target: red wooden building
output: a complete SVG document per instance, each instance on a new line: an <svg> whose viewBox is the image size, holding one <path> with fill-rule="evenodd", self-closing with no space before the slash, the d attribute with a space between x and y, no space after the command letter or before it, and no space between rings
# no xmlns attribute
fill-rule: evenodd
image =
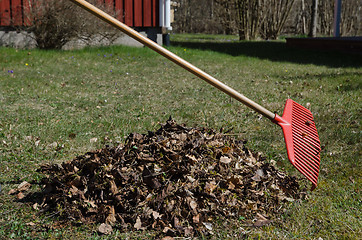
<svg viewBox="0 0 362 240"><path fill-rule="evenodd" d="M170 0L98 0L100 4L105 5L109 9L116 13L116 18L127 25L131 27L137 28L147 32L149 28L159 33L163 32L162 29L171 30L170 21L170 16L171 12L170 7ZM31 7L36 0L0 0L0 28L11 28L26 27L31 25ZM83 11L80 8L79 11Z"/></svg>

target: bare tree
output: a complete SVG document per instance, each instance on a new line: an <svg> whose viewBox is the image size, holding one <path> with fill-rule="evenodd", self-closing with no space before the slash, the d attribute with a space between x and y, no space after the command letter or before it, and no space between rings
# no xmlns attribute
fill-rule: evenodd
<svg viewBox="0 0 362 240"><path fill-rule="evenodd" d="M238 34L237 27L237 21L235 7L235 1L219 0L215 0L216 12L215 10L216 15L220 22L224 30L223 31L224 34L229 34L227 35L234 34Z"/></svg>
<svg viewBox="0 0 362 240"><path fill-rule="evenodd" d="M232 1L224 0L217 0L217 3L225 9L226 8L231 11L228 15L224 14L221 18L222 19L231 26L236 27L240 40L249 40L258 38L259 36L265 39L276 39L280 34L291 10L295 0L286 0L282 1L278 0L236 0ZM230 19L226 19L225 16L230 17Z"/></svg>
<svg viewBox="0 0 362 240"><path fill-rule="evenodd" d="M239 35L239 39L241 40L245 40L256 39L259 30L261 14L262 12L262 6L263 0L236 0L236 8L238 20L237 23Z"/></svg>
<svg viewBox="0 0 362 240"><path fill-rule="evenodd" d="M282 0L284 1L276 0L265 0L264 2L262 15L264 18L262 19L260 33L263 39L277 39L281 32L284 26L293 6L295 0Z"/></svg>
<svg viewBox="0 0 362 240"><path fill-rule="evenodd" d="M299 34L303 35L307 34L307 30L310 28L306 25L309 23L309 19L310 11L305 11L308 6L307 4L309 0L295 0L293 5L282 29L280 34Z"/></svg>
<svg viewBox="0 0 362 240"><path fill-rule="evenodd" d="M215 5L215 0L173 0L176 2L174 12L175 22L172 23L173 31L182 33L186 32L193 33L199 33L201 32L218 34L223 33L222 25L222 21L217 18L214 13L217 11Z"/></svg>
<svg viewBox="0 0 362 240"><path fill-rule="evenodd" d="M301 0L302 16L302 34L306 34L307 30L306 29L306 18L304 12L305 14L305 1L303 0Z"/></svg>
<svg viewBox="0 0 362 240"><path fill-rule="evenodd" d="M174 29L178 32L197 32L212 33L239 34L239 39L254 39L258 38L269 39L275 39L281 34L306 34L315 31L315 34L326 35L330 36L333 32L333 21L334 1L328 0L323 1L311 0L172 0L181 3L181 7L177 10L175 18ZM343 0L342 6L341 27L341 34L344 36L362 35L362 0ZM315 10L318 14L311 15ZM314 7L312 12L313 1Z"/></svg>
<svg viewBox="0 0 362 240"><path fill-rule="evenodd" d="M346 36L350 35L357 36L361 34L362 32L362 28L361 30L362 24L362 0L343 0L342 3L341 21L340 30L340 34Z"/></svg>
<svg viewBox="0 0 362 240"><path fill-rule="evenodd" d="M318 0L313 0L312 8L311 21L310 30L308 36L311 37L316 37L317 28L318 12Z"/></svg>
<svg viewBox="0 0 362 240"><path fill-rule="evenodd" d="M342 6L341 19L340 32L342 36L358 36L362 34L362 0L342 0ZM329 36L333 36L334 9L334 5L335 1L318 1L318 11L316 23L317 33L321 35ZM291 11L293 11L292 15L304 14L305 16L306 25L309 33L311 29L312 11L311 11L314 0L296 0L298 3L296 7ZM297 17L292 21L288 22L288 29L293 29L289 26L295 26L295 24L301 25L301 18ZM290 33L295 34L303 34L303 31L301 27L297 27ZM304 1L305 7L305 12L300 6L302 1Z"/></svg>

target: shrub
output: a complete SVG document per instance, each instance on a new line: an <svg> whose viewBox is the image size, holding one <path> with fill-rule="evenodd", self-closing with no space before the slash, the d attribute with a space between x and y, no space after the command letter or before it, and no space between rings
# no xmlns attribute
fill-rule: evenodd
<svg viewBox="0 0 362 240"><path fill-rule="evenodd" d="M106 39L110 42L114 41L119 32L114 29L67 0L36 0L30 7L30 15L31 26L29 29L33 34L38 48L43 49L60 49L72 39L77 39L88 42L96 35L102 39ZM107 6L103 4L96 5L111 14L116 14L112 6Z"/></svg>

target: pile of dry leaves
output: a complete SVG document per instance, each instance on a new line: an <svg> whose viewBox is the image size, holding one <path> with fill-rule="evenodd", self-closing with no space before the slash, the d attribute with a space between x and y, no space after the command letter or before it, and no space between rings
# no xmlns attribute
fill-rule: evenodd
<svg viewBox="0 0 362 240"><path fill-rule="evenodd" d="M258 154L253 153L244 146L243 142L210 129L200 128L188 128L169 119L158 131L145 134L131 134L123 145L116 147L109 147L85 154L63 164L42 166L40 171L46 174L41 208L57 212L66 219L72 219L86 223L103 223L99 230L106 234L114 225L125 230L137 230L150 229L174 236L192 236L198 232L212 232L216 219L244 218L251 219L258 215L262 225L270 221L262 216L271 216L279 211L282 202L300 198L299 185L295 178L287 175L268 163Z"/></svg>

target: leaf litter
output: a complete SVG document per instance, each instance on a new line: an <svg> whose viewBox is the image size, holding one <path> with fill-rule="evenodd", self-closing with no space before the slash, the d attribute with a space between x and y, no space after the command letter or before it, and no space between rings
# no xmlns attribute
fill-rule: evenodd
<svg viewBox="0 0 362 240"><path fill-rule="evenodd" d="M253 226L259 227L272 222L263 216L271 217L281 212L285 202L293 201L302 197L302 192L296 178L278 170L274 164L268 162L261 154L250 151L242 141L212 129L204 128L191 128L178 124L171 118L155 132L150 131L146 134L133 133L129 135L124 144L114 147L107 147L81 155L70 161L60 164L44 165L38 170L46 175L42 181L44 187L41 194L42 200L37 207L43 212L56 212L65 220L74 220L85 224L94 223L101 224L98 229L100 233L109 234L114 226L124 231L137 230L152 230L170 236L192 236L211 233L217 221L243 218L250 221L254 220Z"/></svg>

